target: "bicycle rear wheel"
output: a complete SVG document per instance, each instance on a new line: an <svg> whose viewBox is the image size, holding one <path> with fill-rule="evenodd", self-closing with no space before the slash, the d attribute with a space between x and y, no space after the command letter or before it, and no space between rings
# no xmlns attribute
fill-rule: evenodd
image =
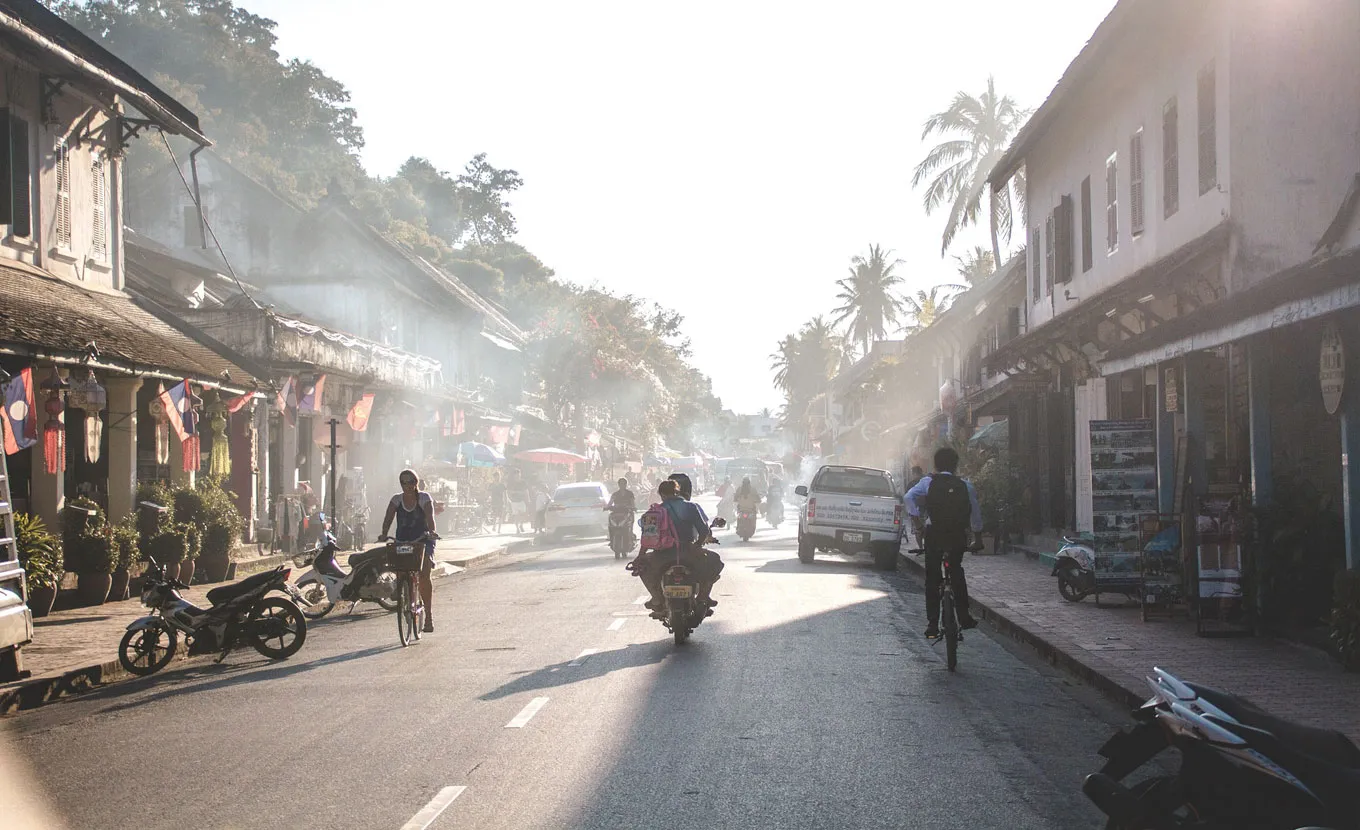
<svg viewBox="0 0 1360 830"><path fill-rule="evenodd" d="M397 621L399 640L403 647L408 646L418 638L418 630L414 614L412 588L411 581L405 573L399 576L397 596Z"/></svg>
<svg viewBox="0 0 1360 830"><path fill-rule="evenodd" d="M946 645L946 655L947 667L951 672L956 670L957 664L957 648L959 637L958 621L956 616L952 591L946 589L942 598L941 608L942 620Z"/></svg>

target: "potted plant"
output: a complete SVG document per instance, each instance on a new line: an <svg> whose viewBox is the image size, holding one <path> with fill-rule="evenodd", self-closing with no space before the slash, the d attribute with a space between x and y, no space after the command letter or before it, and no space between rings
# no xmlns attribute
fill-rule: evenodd
<svg viewBox="0 0 1360 830"><path fill-rule="evenodd" d="M131 569L139 558L139 540L135 519L129 515L110 529L117 554L117 563L112 576L112 583L109 595L110 600L117 601L128 598L128 590Z"/></svg>
<svg viewBox="0 0 1360 830"><path fill-rule="evenodd" d="M34 618L44 617L52 610L62 573L62 554L60 540L49 532L39 516L19 513L14 515L14 521L19 561L25 572L28 594L28 605Z"/></svg>
<svg viewBox="0 0 1360 830"><path fill-rule="evenodd" d="M62 542L66 569L78 574L77 595L79 605L88 606L100 605L107 600L112 583L112 574L118 563L118 552L112 533L101 508L91 500L84 498L71 499L62 513Z"/></svg>
<svg viewBox="0 0 1360 830"><path fill-rule="evenodd" d="M186 500L186 505L192 503L195 510L185 518L199 528L202 540L200 563L204 581L215 582L224 580L229 569L231 551L239 538L243 521L234 501L233 495L221 487L216 479L205 479L197 489L197 500Z"/></svg>

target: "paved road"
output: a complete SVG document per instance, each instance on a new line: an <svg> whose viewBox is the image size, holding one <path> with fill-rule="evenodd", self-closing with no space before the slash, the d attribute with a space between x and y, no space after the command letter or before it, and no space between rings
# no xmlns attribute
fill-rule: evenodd
<svg viewBox="0 0 1360 830"><path fill-rule="evenodd" d="M678 825L720 828L1085 828L1099 826L1098 817L1078 794L1079 781L1097 764L1093 751L1124 714L1026 655L979 632L962 644L960 672L947 673L940 653L923 640L922 596L909 577L876 573L864 561L797 563L789 525L777 533L765 527L750 545L724 539L727 573L716 589L719 611L680 648L635 602L643 591L599 542L511 556L437 584L435 633L410 649L397 646L395 618L370 612L315 623L303 652L279 665L239 651L218 667L200 660L150 679L130 682L5 720L8 749L45 786L48 806L72 828L418 828L443 803L430 828L641 828Z"/></svg>

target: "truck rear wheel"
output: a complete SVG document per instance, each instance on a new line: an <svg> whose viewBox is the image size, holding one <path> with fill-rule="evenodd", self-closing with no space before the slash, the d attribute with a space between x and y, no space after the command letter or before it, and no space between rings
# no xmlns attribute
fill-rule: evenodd
<svg viewBox="0 0 1360 830"><path fill-rule="evenodd" d="M798 536L798 558L803 564L808 564L814 562L815 552L815 546L801 534Z"/></svg>
<svg viewBox="0 0 1360 830"><path fill-rule="evenodd" d="M895 571L897 567L898 550L895 546L885 545L881 545L874 548L873 557L875 567L881 570L890 571Z"/></svg>

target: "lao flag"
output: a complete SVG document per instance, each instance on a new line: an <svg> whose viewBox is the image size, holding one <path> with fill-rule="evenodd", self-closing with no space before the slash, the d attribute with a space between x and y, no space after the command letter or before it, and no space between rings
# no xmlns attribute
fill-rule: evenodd
<svg viewBox="0 0 1360 830"><path fill-rule="evenodd" d="M298 412L320 413L326 375L322 374L310 385L304 387L297 404Z"/></svg>
<svg viewBox="0 0 1360 830"><path fill-rule="evenodd" d="M195 433L195 424L191 406L191 394L189 388L189 381L185 380L170 387L160 394L159 399L164 406L169 425L176 433L181 442L185 441Z"/></svg>
<svg viewBox="0 0 1360 830"><path fill-rule="evenodd" d="M363 433L366 429L375 396L375 393L365 393L354 405L348 415L347 421L352 430Z"/></svg>
<svg viewBox="0 0 1360 830"><path fill-rule="evenodd" d="M35 410L35 402L31 368L25 368L3 386L3 416L0 420L4 433L3 437L5 453L11 455L31 446L37 442L37 420Z"/></svg>
<svg viewBox="0 0 1360 830"><path fill-rule="evenodd" d="M227 411L233 414L237 413L249 403L254 396L254 392L247 392L242 395L230 401L227 405Z"/></svg>

